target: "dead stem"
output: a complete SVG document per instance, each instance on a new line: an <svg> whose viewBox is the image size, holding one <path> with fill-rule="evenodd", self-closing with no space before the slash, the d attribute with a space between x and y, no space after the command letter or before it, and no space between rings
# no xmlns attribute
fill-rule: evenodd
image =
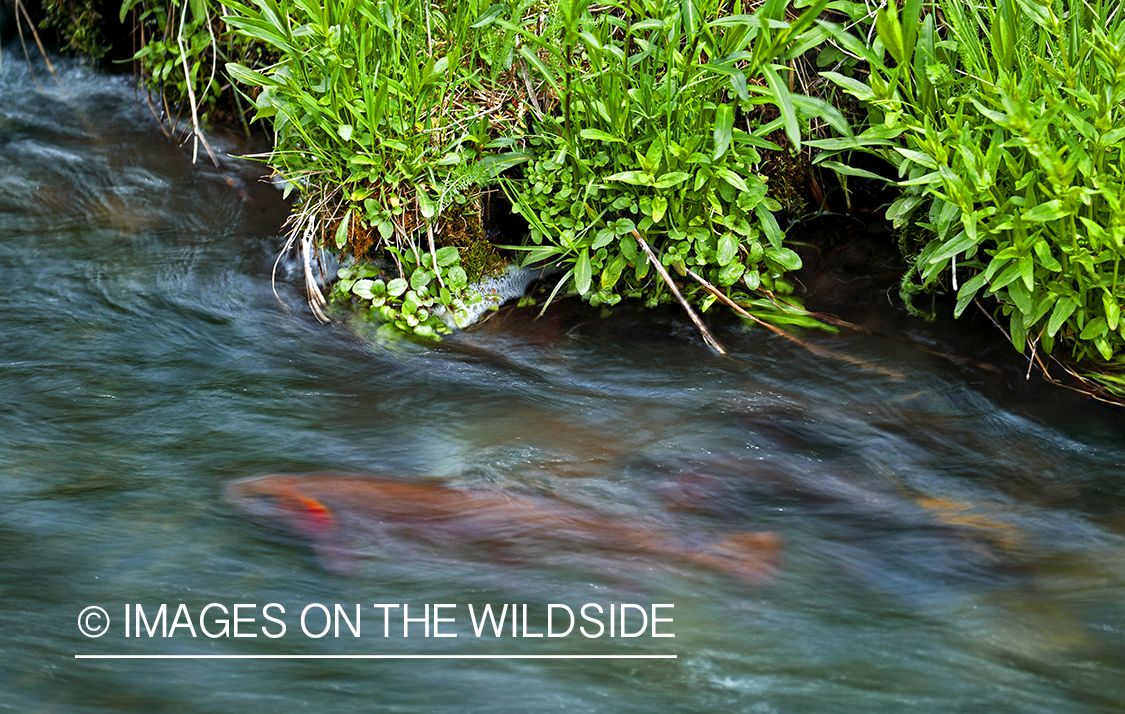
<svg viewBox="0 0 1125 714"><path fill-rule="evenodd" d="M905 379L902 373L891 370L848 355L842 354L810 344L783 330L758 318L743 308L692 270L688 269L687 273L718 299L741 315L768 329L776 334L797 344L816 355L823 357L844 361L864 369L897 379Z"/></svg>
<svg viewBox="0 0 1125 714"><path fill-rule="evenodd" d="M1053 355L1049 355L1048 359L1070 375L1081 384L1081 388L1067 384L1051 375L1047 366L1034 348L1038 344L1036 340L1031 354L1028 358L1029 364L1027 374L1025 378L1029 378L1033 366L1038 365L1043 378L1050 383L1090 397L1098 401L1116 406L1125 406L1125 400L1107 394L1104 388L1079 373ZM974 298L974 303L1010 343L1015 346L1009 334L980 303L978 299Z"/></svg>
<svg viewBox="0 0 1125 714"><path fill-rule="evenodd" d="M632 234L644 251L651 263L671 290L674 296L678 300L700 332L706 344L720 355L726 355L726 351L711 334L698 316L683 297L667 272L650 247L635 228Z"/></svg>
<svg viewBox="0 0 1125 714"><path fill-rule="evenodd" d="M23 14L32 35L48 69L57 83L59 82L57 74L51 63L31 18L21 0L15 0L15 6L17 10ZM31 67L30 57L27 50L22 30L22 27L17 16L16 24L24 54L30 71ZM37 87L42 91L42 87L37 80L32 72L31 76Z"/></svg>
<svg viewBox="0 0 1125 714"><path fill-rule="evenodd" d="M427 220L426 224L430 253L432 261L432 268L440 286L445 288L440 269L438 265L436 253L433 227L431 221Z"/></svg>
<svg viewBox="0 0 1125 714"><path fill-rule="evenodd" d="M184 39L187 11L183 10L181 14L179 29L176 40L185 77L185 83L188 94L192 117L193 133L193 146L192 163L194 164L197 158L199 144L202 143L209 156L216 167L221 167L200 126L197 107L197 102L191 78L190 68L187 61L187 49Z"/></svg>

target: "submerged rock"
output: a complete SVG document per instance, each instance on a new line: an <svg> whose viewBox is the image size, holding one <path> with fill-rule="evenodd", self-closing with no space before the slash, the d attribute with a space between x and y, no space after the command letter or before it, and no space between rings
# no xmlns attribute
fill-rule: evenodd
<svg viewBox="0 0 1125 714"><path fill-rule="evenodd" d="M468 303L461 301L452 311L436 304L433 311L450 329L463 329L477 322L484 313L501 305L510 300L523 297L530 283L544 274L544 269L521 267L513 262L496 276L485 278L468 286L467 290L475 293L480 296L480 300Z"/></svg>

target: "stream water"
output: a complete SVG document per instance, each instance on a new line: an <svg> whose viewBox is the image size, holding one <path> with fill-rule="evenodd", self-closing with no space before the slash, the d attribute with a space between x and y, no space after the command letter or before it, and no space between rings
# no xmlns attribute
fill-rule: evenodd
<svg viewBox="0 0 1125 714"><path fill-rule="evenodd" d="M678 310L618 311L605 321L566 305L544 320L510 309L435 346L368 340L341 326L316 323L294 279L271 285L270 269L287 209L276 190L257 182L263 166L227 159L225 176L166 139L127 79L104 78L63 60L56 83L37 63L38 90L21 55L4 51L0 91L0 710L31 712L955 712L1121 712L1125 701L1125 429L1122 413L1024 377L1019 356L981 350L963 336L974 327L898 319L896 333L805 334L807 342L857 361L833 358L735 322L716 327L730 358L710 353ZM753 584L705 565L586 543L547 563L433 548L422 556L400 543L371 543L348 574L326 568L311 549L247 520L221 497L227 481L261 474L327 472L378 473L445 485L573 506L615 521L641 523L701 550L735 532L774 533L782 544L776 573ZM549 604L602 606L664 604L658 637L522 636L545 632ZM475 635L468 607L528 605L521 632ZM266 659L263 655L570 655L622 655L633 659ZM439 638L375 605L405 604L416 619L428 604L447 604ZM318 637L326 618L313 606L303 632L300 613L313 602L361 616L361 637L346 628ZM101 606L110 620L103 637L84 636L80 612ZM242 636L211 636L239 604ZM167 638L154 623L162 603L174 628ZM235 655L227 659L151 659L151 655ZM215 139L223 151L244 151L235 140Z"/></svg>

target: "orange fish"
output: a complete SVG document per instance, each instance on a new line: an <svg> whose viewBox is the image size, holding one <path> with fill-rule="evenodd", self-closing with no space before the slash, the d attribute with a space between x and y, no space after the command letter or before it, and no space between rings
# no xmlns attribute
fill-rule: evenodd
<svg viewBox="0 0 1125 714"><path fill-rule="evenodd" d="M696 548L671 538L664 526L603 515L546 498L501 491L471 491L430 483L346 474L317 474L309 475L271 475L229 482L224 489L227 501L253 517L311 541L323 564L331 570L348 570L357 555L375 551L405 559L424 553L489 562L574 562L574 556L589 556L589 562L609 556L619 564L640 557L653 561L706 566L751 583L761 583L776 571L781 539L774 533L737 533Z"/></svg>

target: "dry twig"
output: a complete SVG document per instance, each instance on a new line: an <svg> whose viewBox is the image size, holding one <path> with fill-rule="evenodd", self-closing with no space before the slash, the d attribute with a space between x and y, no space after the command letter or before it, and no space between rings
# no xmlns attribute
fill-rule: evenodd
<svg viewBox="0 0 1125 714"><path fill-rule="evenodd" d="M720 355L726 355L726 351L711 334L698 316L682 296L675 284L661 263L643 237L634 229L632 234L644 251L651 263L671 290L674 296L678 300L700 332L706 344Z"/></svg>
<svg viewBox="0 0 1125 714"><path fill-rule="evenodd" d="M810 344L783 330L762 320L750 313L693 271L688 268L687 273L718 299L733 309L739 314L765 327L780 336L794 342L812 353L822 357L841 360L857 366L863 369L876 372L897 379L905 379L902 373L884 368L848 355L838 353Z"/></svg>

